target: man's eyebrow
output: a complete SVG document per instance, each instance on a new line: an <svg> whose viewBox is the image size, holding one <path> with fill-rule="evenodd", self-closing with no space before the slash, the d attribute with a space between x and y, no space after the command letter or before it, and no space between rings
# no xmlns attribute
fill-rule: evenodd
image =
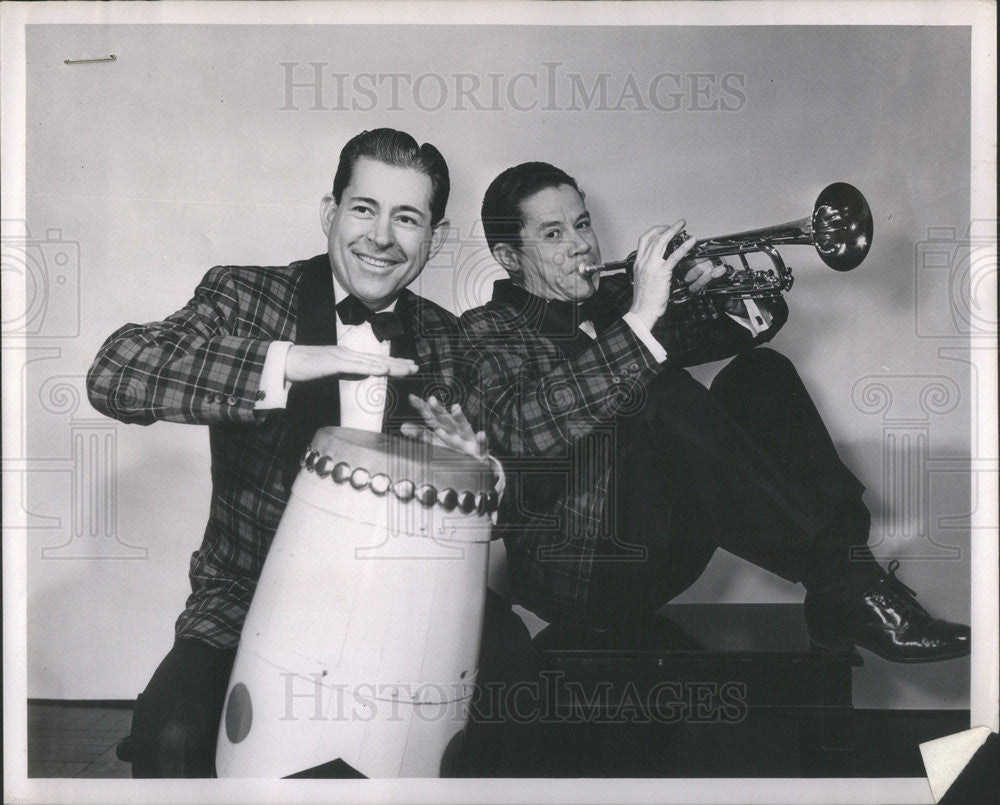
<svg viewBox="0 0 1000 805"><path fill-rule="evenodd" d="M552 227L561 226L563 223L562 219L556 219L548 221L543 221L537 225L537 229L540 230L546 229ZM590 215L589 211L584 210L574 221L574 223L578 223L583 219L588 219Z"/></svg>
<svg viewBox="0 0 1000 805"><path fill-rule="evenodd" d="M371 206L377 207L378 205L375 199L367 197L361 196L350 196L350 203L362 202L366 203Z"/></svg>
<svg viewBox="0 0 1000 805"><path fill-rule="evenodd" d="M421 208L405 204L403 205L399 205L394 208L394 212L411 212L421 217L425 217L427 213Z"/></svg>

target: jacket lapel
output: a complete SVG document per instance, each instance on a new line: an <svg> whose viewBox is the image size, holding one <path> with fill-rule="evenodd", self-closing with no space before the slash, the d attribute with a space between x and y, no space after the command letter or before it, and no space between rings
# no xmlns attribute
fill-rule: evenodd
<svg viewBox="0 0 1000 805"><path fill-rule="evenodd" d="M283 445L284 465L283 473L286 488L290 488L298 469L298 461L317 429L324 426L340 424L339 378L334 377L293 384L289 392L285 413L287 428ZM303 263L303 275L299 284L296 303L296 333L294 343L300 345L336 345L336 311L331 268L328 256L324 253Z"/></svg>
<svg viewBox="0 0 1000 805"><path fill-rule="evenodd" d="M509 280L499 280L494 285L493 301L508 306L513 313L509 323L512 329L526 328L548 339L568 358L573 358L594 341L579 328L582 319L579 305L554 300L547 301L531 294Z"/></svg>
<svg viewBox="0 0 1000 805"><path fill-rule="evenodd" d="M416 361L421 368L416 374L403 377L388 377L386 403L383 413L382 432L396 431L404 422L422 422L422 418L408 401L408 394L424 398L424 384L427 378L425 367L433 366L430 346L425 338L420 337L424 329L420 317L419 298L404 288L397 298L395 310L399 316L404 332L390 341L390 356L408 358Z"/></svg>
<svg viewBox="0 0 1000 805"><path fill-rule="evenodd" d="M303 276L299 284L296 305L296 332L295 343L306 345L335 345L337 341L337 331L334 293L331 268L327 254L321 254L303 263Z"/></svg>

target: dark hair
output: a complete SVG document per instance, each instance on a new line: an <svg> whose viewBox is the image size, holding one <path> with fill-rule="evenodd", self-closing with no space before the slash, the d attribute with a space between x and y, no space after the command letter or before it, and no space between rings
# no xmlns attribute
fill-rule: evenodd
<svg viewBox="0 0 1000 805"><path fill-rule="evenodd" d="M494 179L485 193L481 210L481 217L487 242L491 252L498 243L507 243L518 248L522 245L520 233L523 223L521 202L543 189L567 185L573 188L583 196L575 180L564 171L550 164L542 162L527 162L507 169Z"/></svg>
<svg viewBox="0 0 1000 805"><path fill-rule="evenodd" d="M366 157L396 167L413 169L429 176L432 185L431 206L431 224L436 225L444 216L450 189L450 181L447 165L439 150L428 142L418 146L415 139L407 133L388 128L381 128L360 133L348 141L341 152L332 190L333 199L339 204L344 190L350 182L354 168L359 158Z"/></svg>

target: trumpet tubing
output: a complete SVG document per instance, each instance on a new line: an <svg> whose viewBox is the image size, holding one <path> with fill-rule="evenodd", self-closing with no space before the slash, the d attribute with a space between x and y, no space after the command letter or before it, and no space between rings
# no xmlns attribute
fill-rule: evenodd
<svg viewBox="0 0 1000 805"><path fill-rule="evenodd" d="M698 296L761 298L778 295L792 287L791 269L786 266L776 247L788 245L812 245L826 265L837 271L851 271L863 262L871 247L873 231L871 211L862 193L850 184L836 182L824 188L817 198L811 215L783 224L698 240L689 252L687 257L710 258L739 257L742 266L737 268L726 263L727 273L692 295L681 278L676 276L672 282L671 302L684 303ZM623 260L579 267L582 276L626 270L631 273L636 256L634 252ZM773 271L751 269L745 255L761 252L771 260ZM668 246L664 258L688 238L686 233L679 233Z"/></svg>

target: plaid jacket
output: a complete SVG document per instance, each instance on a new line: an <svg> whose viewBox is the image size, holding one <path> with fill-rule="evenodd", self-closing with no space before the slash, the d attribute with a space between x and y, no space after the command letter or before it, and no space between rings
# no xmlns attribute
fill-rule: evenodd
<svg viewBox="0 0 1000 805"><path fill-rule="evenodd" d="M508 478L498 523L507 548L510 580L518 601L549 621L583 617L594 562L613 552L614 526L608 498L614 452L615 421L639 410L645 402L645 388L662 368L620 316L631 305L632 287L622 276L603 277L598 294L619 314L595 340L580 334L577 321L559 320L546 303L505 280L496 284L492 301L465 313L459 318L464 344L459 381L466 395L465 409L475 429L486 429L493 453L502 461ZM772 337L788 316L782 299L760 306L772 312L772 326L756 338L726 316L689 322L663 317L653 332L666 347L670 365L686 366L726 357Z"/></svg>
<svg viewBox="0 0 1000 805"><path fill-rule="evenodd" d="M176 624L176 636L199 639L217 647L235 647L262 566L288 498L282 480L283 442L289 430L284 410L255 411L264 359L271 341L296 339L297 288L307 266L328 259L326 254L285 267L215 267L208 272L185 307L159 323L124 325L103 344L89 372L87 382L90 401L100 412L126 423L149 424L159 420L209 425L213 493L209 518L201 548L192 555L190 566L191 594ZM439 397L446 399L454 374L456 317L434 304L404 289L396 306L410 306L421 374Z"/></svg>

